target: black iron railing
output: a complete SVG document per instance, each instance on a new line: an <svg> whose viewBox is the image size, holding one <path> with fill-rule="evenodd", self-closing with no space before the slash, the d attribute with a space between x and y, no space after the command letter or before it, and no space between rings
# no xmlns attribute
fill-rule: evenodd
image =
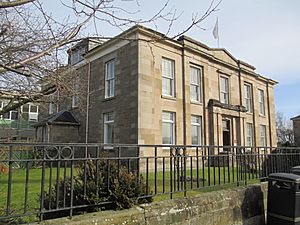
<svg viewBox="0 0 300 225"><path fill-rule="evenodd" d="M138 199L146 200L154 196L172 198L178 195L185 196L189 193L196 193L206 190L220 188L224 185L228 186L245 185L252 182L258 182L274 172L289 172L292 167L300 164L300 148L283 148L232 146L176 146L154 145L113 145L91 144L47 144L1 143L0 148L1 157L0 162L0 223L18 219L23 222L49 218L59 215L67 215L71 216L81 210L91 211L114 204L112 198L104 193L111 193L116 187L114 181L120 179L127 179L131 186L138 186ZM117 185L123 185L120 181Z"/></svg>

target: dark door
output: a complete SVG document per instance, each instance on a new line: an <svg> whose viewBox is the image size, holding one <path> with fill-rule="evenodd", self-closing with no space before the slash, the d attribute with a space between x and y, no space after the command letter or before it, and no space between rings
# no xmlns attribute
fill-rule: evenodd
<svg viewBox="0 0 300 225"><path fill-rule="evenodd" d="M231 137L230 124L230 120L228 119L224 119L222 120L222 124L223 132L222 130L223 136L223 146L231 146ZM224 151L228 150L224 148Z"/></svg>

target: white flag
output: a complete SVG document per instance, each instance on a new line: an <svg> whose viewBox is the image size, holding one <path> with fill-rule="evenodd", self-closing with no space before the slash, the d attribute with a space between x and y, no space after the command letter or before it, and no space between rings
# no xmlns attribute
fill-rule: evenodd
<svg viewBox="0 0 300 225"><path fill-rule="evenodd" d="M217 20L213 30L213 35L215 39L218 39L219 37L218 24L218 17Z"/></svg>

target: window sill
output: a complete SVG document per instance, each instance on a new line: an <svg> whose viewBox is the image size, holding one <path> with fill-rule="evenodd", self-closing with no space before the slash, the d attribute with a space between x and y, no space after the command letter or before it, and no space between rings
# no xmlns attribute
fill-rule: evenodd
<svg viewBox="0 0 300 225"><path fill-rule="evenodd" d="M162 150L166 152L166 151L170 151L171 147L169 146L164 146L166 147L162 147Z"/></svg>
<svg viewBox="0 0 300 225"><path fill-rule="evenodd" d="M260 114L259 113L259 117L266 118L266 115Z"/></svg>
<svg viewBox="0 0 300 225"><path fill-rule="evenodd" d="M114 147L112 146L103 146L103 149L106 150L110 150L110 151L114 150Z"/></svg>
<svg viewBox="0 0 300 225"><path fill-rule="evenodd" d="M176 101L176 97L164 95L161 95L161 98L165 99L170 100Z"/></svg>
<svg viewBox="0 0 300 225"><path fill-rule="evenodd" d="M253 112L248 112L247 110L246 114L251 115L253 115Z"/></svg>
<svg viewBox="0 0 300 225"><path fill-rule="evenodd" d="M200 105L204 105L203 104L202 102L192 101L191 99L190 104Z"/></svg>
<svg viewBox="0 0 300 225"><path fill-rule="evenodd" d="M110 101L115 99L117 97L115 96L111 97L108 97L102 100L102 102Z"/></svg>

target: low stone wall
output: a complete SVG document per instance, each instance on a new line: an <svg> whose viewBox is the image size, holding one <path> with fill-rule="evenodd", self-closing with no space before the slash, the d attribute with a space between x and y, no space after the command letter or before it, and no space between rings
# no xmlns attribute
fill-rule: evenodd
<svg viewBox="0 0 300 225"><path fill-rule="evenodd" d="M48 225L57 225L59 224L72 225L137 225L145 224L153 225L174 224L179 225L183 224L212 225L265 225L265 216L267 192L267 183L263 184L211 192L188 198L184 198L169 200L147 204L127 210L117 211L106 211L75 216L71 219L66 218L56 219L42 222L39 224Z"/></svg>

